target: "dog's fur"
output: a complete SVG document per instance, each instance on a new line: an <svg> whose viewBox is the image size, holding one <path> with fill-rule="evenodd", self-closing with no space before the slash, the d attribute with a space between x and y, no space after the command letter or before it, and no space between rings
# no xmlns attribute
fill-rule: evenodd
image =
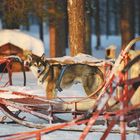
<svg viewBox="0 0 140 140"><path fill-rule="evenodd" d="M103 73L102 72L99 68L95 66L91 66L84 64L70 64L66 70L65 70L64 74L60 83L60 86L63 90L63 88L69 87L73 84L77 83L78 82L82 83L83 86L86 94L89 95L99 88L99 86L103 83L104 79ZM48 99L56 98L55 97L56 93L57 83L59 77L62 69L62 65L58 64L55 64L51 63L45 59L44 60L44 56L40 57L34 55L30 55L27 61L30 67L30 68L36 77L38 77L38 83L44 84L45 82L46 88L46 94ZM47 76L43 79L46 72L47 74Z"/></svg>

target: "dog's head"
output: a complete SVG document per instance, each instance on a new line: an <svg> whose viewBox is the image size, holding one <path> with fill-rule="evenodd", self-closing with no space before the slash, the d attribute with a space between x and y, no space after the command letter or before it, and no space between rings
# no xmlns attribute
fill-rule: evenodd
<svg viewBox="0 0 140 140"><path fill-rule="evenodd" d="M49 65L48 61L45 59L45 55L44 54L40 57L33 54L30 55L29 56L28 54L27 59L24 64L26 67L30 67L29 68L38 79L40 76L46 69Z"/></svg>

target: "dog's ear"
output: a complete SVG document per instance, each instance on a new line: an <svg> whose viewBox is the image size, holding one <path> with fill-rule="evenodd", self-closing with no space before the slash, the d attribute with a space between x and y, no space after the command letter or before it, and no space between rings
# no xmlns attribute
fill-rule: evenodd
<svg viewBox="0 0 140 140"><path fill-rule="evenodd" d="M41 57L41 60L45 62L46 58L45 54L43 53Z"/></svg>
<svg viewBox="0 0 140 140"><path fill-rule="evenodd" d="M31 61L32 61L32 56L28 54L27 57L28 60Z"/></svg>
<svg viewBox="0 0 140 140"><path fill-rule="evenodd" d="M25 59L24 64L25 67L29 67L32 61L32 57L29 53L26 57L26 61Z"/></svg>
<svg viewBox="0 0 140 140"><path fill-rule="evenodd" d="M24 50L23 53L23 54L26 60L27 58L28 60L28 55L32 55L32 51L28 50Z"/></svg>

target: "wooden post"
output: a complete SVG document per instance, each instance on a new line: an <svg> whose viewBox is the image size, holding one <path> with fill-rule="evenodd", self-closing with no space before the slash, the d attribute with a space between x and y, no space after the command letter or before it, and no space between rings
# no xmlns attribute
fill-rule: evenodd
<svg viewBox="0 0 140 140"><path fill-rule="evenodd" d="M116 55L116 46L115 45L111 45L107 48L106 49L105 59L115 59Z"/></svg>

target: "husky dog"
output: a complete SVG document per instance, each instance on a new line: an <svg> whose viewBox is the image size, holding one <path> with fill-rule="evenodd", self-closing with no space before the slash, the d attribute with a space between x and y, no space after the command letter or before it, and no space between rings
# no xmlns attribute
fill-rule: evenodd
<svg viewBox="0 0 140 140"><path fill-rule="evenodd" d="M39 57L33 54L28 56L28 61L27 59L26 63L30 68L31 70L38 79L38 83L43 84L45 83L46 89L46 94L48 99L52 99L55 98L56 90L57 88L60 92L64 88L70 87L73 84L75 84L79 82L82 83L83 86L86 94L89 95L98 89L99 86L103 83L104 79L103 73L102 72L99 68L95 66L91 66L84 64L70 64L68 65L54 64L47 60L46 59L44 56Z"/></svg>

